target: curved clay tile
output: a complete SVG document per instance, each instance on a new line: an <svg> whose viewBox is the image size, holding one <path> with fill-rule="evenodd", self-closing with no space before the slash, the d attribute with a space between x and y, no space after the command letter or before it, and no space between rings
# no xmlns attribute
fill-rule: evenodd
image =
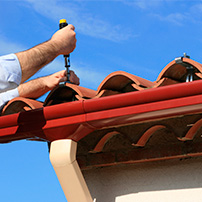
<svg viewBox="0 0 202 202"><path fill-rule="evenodd" d="M156 83L153 87L153 88L157 88L157 87L169 85L174 84L181 83L179 81L173 80L169 78L163 78L157 82L154 83Z"/></svg>
<svg viewBox="0 0 202 202"><path fill-rule="evenodd" d="M133 148L133 142L131 138L128 135L121 132L113 131L109 132L108 132L103 136L97 141L96 145L93 150L90 151L90 153L106 152L107 150L110 151L118 149L125 149L130 147ZM117 138L117 139L115 138L116 136Z"/></svg>
<svg viewBox="0 0 202 202"><path fill-rule="evenodd" d="M163 78L169 78L173 80L175 80L179 82L184 82L186 81L187 71L186 67L183 64L179 63L179 64L174 60L167 65L164 68L160 73L156 81L157 83ZM200 73L202 73L202 65L199 63L195 61L188 58L181 58L183 63L187 63L186 64L191 66L195 69L194 72L194 80L197 80L201 78L197 76L198 71Z"/></svg>
<svg viewBox="0 0 202 202"><path fill-rule="evenodd" d="M178 138L178 139L182 141L193 140L196 134L199 130L200 129L202 128L202 119L201 119L197 121L189 130L185 136L186 137Z"/></svg>
<svg viewBox="0 0 202 202"><path fill-rule="evenodd" d="M128 92L136 90L138 90L146 88L150 88L155 84L152 82L137 76L131 74L123 71L117 71L115 72L110 74L102 81L97 90L98 93L103 90L109 90L121 92Z"/></svg>
<svg viewBox="0 0 202 202"><path fill-rule="evenodd" d="M105 97L106 96L119 94L121 93L117 91L107 90L102 90L93 98Z"/></svg>
<svg viewBox="0 0 202 202"><path fill-rule="evenodd" d="M65 85L61 85L53 89L49 94L46 99L44 103L44 106L56 104L66 102L70 102L70 101L86 99L92 98L96 96L96 91L86 88L76 85L69 83L65 83Z"/></svg>
<svg viewBox="0 0 202 202"><path fill-rule="evenodd" d="M18 98L15 98L9 101L4 107L2 111L2 115L6 115L20 112L43 107L43 103L38 101L26 98L20 97L16 97Z"/></svg>
<svg viewBox="0 0 202 202"><path fill-rule="evenodd" d="M64 84L69 88L70 88L76 92L80 97L85 98L91 98L95 97L96 93L96 91L80 86L74 84L68 83Z"/></svg>
<svg viewBox="0 0 202 202"><path fill-rule="evenodd" d="M65 102L69 102L75 100L91 99L96 98L127 92L130 92L136 90L142 90L146 88L150 88L155 84L152 82L147 80L131 74L121 71L117 71L107 76L101 83L96 91L76 85L69 83L64 84L66 85L61 85L53 89L49 94L46 99L44 103L44 106L57 104Z"/></svg>
<svg viewBox="0 0 202 202"><path fill-rule="evenodd" d="M195 73L196 76L200 79L202 79L202 73Z"/></svg>
<svg viewBox="0 0 202 202"><path fill-rule="evenodd" d="M153 126L146 131L141 137L136 144L133 144L134 146L143 147L145 146L147 142L154 133L161 129L163 129L167 127L163 125L156 125L154 126Z"/></svg>
<svg viewBox="0 0 202 202"><path fill-rule="evenodd" d="M202 64L195 61L191 59L183 57L185 58L181 59L184 61L182 62L185 62L193 66L197 69L200 70L198 71L202 73Z"/></svg>
<svg viewBox="0 0 202 202"><path fill-rule="evenodd" d="M91 153L95 153L103 151L105 144L112 138L117 135L121 135L120 134L119 132L113 131L114 132L110 132L103 136L92 151L91 152Z"/></svg>

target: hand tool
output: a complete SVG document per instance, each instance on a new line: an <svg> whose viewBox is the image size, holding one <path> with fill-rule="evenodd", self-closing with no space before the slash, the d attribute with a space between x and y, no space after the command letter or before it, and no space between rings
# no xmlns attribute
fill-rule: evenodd
<svg viewBox="0 0 202 202"><path fill-rule="evenodd" d="M63 55L65 59L65 66L67 70L67 82L70 82L70 78L69 80L70 76L70 69L69 71L70 65L70 54L66 55ZM66 19L61 19L59 22L59 28L61 29L69 24L67 23Z"/></svg>

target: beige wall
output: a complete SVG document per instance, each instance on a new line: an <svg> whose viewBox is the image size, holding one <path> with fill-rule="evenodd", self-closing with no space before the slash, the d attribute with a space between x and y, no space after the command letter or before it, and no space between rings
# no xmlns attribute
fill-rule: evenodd
<svg viewBox="0 0 202 202"><path fill-rule="evenodd" d="M133 165L124 165L112 167L107 167L84 171L84 175L93 198L97 198L96 202L202 202L202 159L187 159L185 160L178 160L150 163L144 163Z"/></svg>

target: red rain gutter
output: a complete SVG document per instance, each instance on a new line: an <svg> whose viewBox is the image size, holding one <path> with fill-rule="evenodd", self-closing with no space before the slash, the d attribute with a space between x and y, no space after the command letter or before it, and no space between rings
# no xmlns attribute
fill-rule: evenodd
<svg viewBox="0 0 202 202"><path fill-rule="evenodd" d="M109 127L117 127L123 125L171 117L202 112L202 80L192 82L179 84L178 84L156 88L105 97L88 100L65 103L20 113L0 117L0 142L7 142L21 139L32 138L41 138L50 141L67 138L76 141L81 139L96 129L101 129Z"/></svg>

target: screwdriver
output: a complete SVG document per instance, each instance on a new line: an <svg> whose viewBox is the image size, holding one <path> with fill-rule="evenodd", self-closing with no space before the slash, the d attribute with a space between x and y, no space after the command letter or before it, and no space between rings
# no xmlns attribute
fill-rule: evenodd
<svg viewBox="0 0 202 202"><path fill-rule="evenodd" d="M65 66L67 70L67 82L70 82L70 78L69 80L70 74L70 69L69 71L70 65L70 54L66 55L63 55L65 59ZM61 29L69 24L67 23L66 19L61 19L59 22L59 29Z"/></svg>

